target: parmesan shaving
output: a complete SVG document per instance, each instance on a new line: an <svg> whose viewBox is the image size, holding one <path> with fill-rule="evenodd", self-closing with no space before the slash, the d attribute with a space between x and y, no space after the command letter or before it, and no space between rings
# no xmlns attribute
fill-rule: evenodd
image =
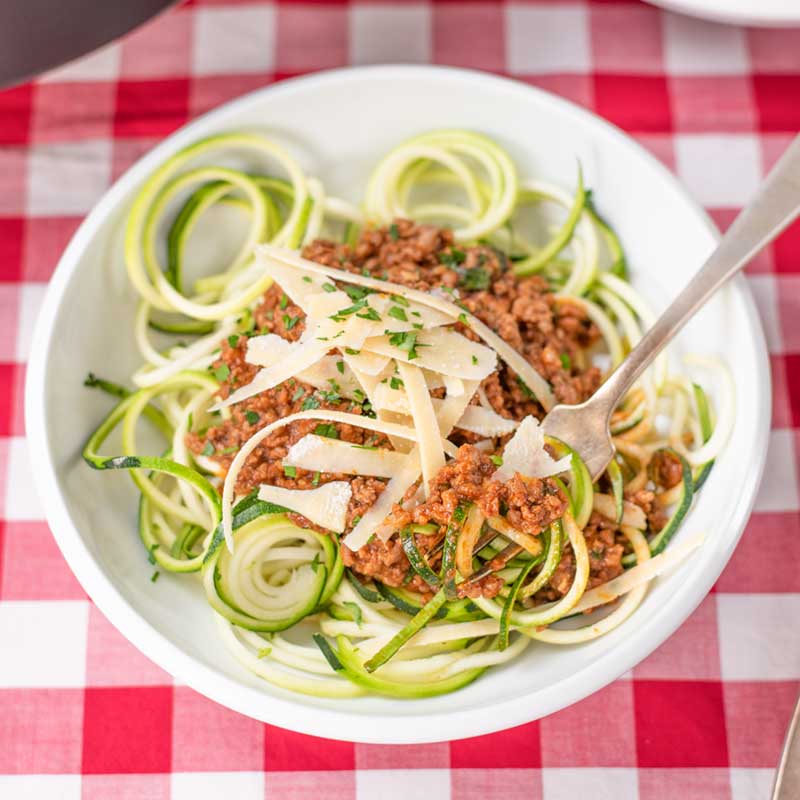
<svg viewBox="0 0 800 800"><path fill-rule="evenodd" d="M423 375L420 369L400 361L397 365L410 406L415 429L419 432L417 437L424 490L427 498L430 491L430 483L439 470L444 466L445 460L437 418Z"/></svg>
<svg viewBox="0 0 800 800"><path fill-rule="evenodd" d="M455 427L486 437L495 437L507 435L517 429L518 423L514 420L502 417L493 410L476 405L468 405Z"/></svg>
<svg viewBox="0 0 800 800"><path fill-rule="evenodd" d="M268 485L261 485L258 494L259 500L276 504L302 515L315 524L336 532L341 532L345 529L347 510L352 494L352 489L349 481L334 481L310 490L298 490Z"/></svg>
<svg viewBox="0 0 800 800"><path fill-rule="evenodd" d="M493 479L500 481L507 481L517 473L527 477L542 478L556 475L571 468L571 456L569 455L555 461L545 449L544 433L535 417L529 415L523 419L512 439L506 444L503 454L503 464L493 473Z"/></svg>
<svg viewBox="0 0 800 800"><path fill-rule="evenodd" d="M447 375L443 375L443 382L448 396L461 396L464 391L464 385L462 380L458 377Z"/></svg>
<svg viewBox="0 0 800 800"><path fill-rule="evenodd" d="M399 341L390 334L372 337L365 341L363 349L409 363L413 361L414 365L446 375L468 380L481 380L496 370L497 360L496 355L490 348L472 341L450 329L438 328L431 330L421 330L417 332L412 347L409 339L403 338Z"/></svg>
<svg viewBox="0 0 800 800"><path fill-rule="evenodd" d="M621 575L602 585L594 588L585 593L578 604L572 609L573 613L579 613L606 604L644 584L681 562L692 552L703 544L705 538L704 534L700 534L685 542L673 544L662 553L626 571Z"/></svg>
<svg viewBox="0 0 800 800"><path fill-rule="evenodd" d="M250 383L236 390L224 400L217 403L209 410L213 411L233 405L272 388L276 386L315 364L324 354L327 349L325 345L312 339L295 343L281 360L259 371Z"/></svg>
<svg viewBox="0 0 800 800"><path fill-rule="evenodd" d="M387 356L366 352L360 351L356 353L346 354L346 361L352 369L369 376L375 376L381 374L391 359Z"/></svg>
<svg viewBox="0 0 800 800"><path fill-rule="evenodd" d="M271 333L264 335L252 337L247 340L247 345L245 359L248 363L264 367L268 367L287 356L294 344L280 336Z"/></svg>
<svg viewBox="0 0 800 800"><path fill-rule="evenodd" d="M268 264L268 272L294 305L299 306L307 315L309 311L308 299L311 294L323 292L322 285L324 281L322 277L316 276L311 276L311 282L303 280L303 276L298 274L297 270L276 260L271 260Z"/></svg>
<svg viewBox="0 0 800 800"><path fill-rule="evenodd" d="M335 390L342 397L353 400L357 399L357 393L360 387L359 383L352 371L347 366L341 356L331 356L325 355L310 367L298 373L295 377L299 380L323 391ZM342 369L339 368L338 364L342 364Z"/></svg>
<svg viewBox="0 0 800 800"><path fill-rule="evenodd" d="M390 478L404 468L409 460L409 456L392 450L365 448L351 443L312 434L308 434L291 446L282 463L286 466L293 466L312 471L381 477ZM419 459L412 459L417 467Z"/></svg>
<svg viewBox="0 0 800 800"><path fill-rule="evenodd" d="M326 267L302 258L294 251L272 245L263 244L256 248L256 258L269 264L275 261L318 275L324 275L334 280L345 281L383 292L390 291L407 299L435 309L447 315L453 320L464 319L472 331L497 353L535 395L539 402L547 412L555 405L555 399L548 383L527 361L523 356L481 321L452 302L428 293L391 283Z"/></svg>
<svg viewBox="0 0 800 800"><path fill-rule="evenodd" d="M261 442L276 430L291 424L296 421L308 419L349 424L389 436L395 436L416 442L417 434L413 429L403 426L348 413L322 409L298 412L270 423L256 432L243 445L232 461L224 480L221 499L222 513L222 528L228 548L233 551L232 513L234 490L240 470L250 455Z"/></svg>
<svg viewBox="0 0 800 800"><path fill-rule="evenodd" d="M383 542L390 537L395 530L390 526L380 525L390 513L394 504L399 502L407 490L420 476L419 464L413 466L409 461L407 466L390 480L375 502L343 541L348 548L354 551L366 544L372 534L376 533ZM439 408L437 416L440 433L443 438L449 435L455 423L462 414L467 404L479 385L477 381L465 382L465 394L456 398L447 398ZM418 452L416 446L408 455L418 459Z"/></svg>

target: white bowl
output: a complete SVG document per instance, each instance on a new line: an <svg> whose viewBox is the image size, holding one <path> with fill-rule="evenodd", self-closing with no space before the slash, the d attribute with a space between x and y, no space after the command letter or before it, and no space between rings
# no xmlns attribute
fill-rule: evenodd
<svg viewBox="0 0 800 800"><path fill-rule="evenodd" d="M229 103L167 138L120 179L87 218L64 253L45 298L29 366L26 399L27 427L47 518L67 561L92 599L123 634L156 663L203 694L242 713L293 730L337 739L387 743L415 743L473 736L517 725L561 709L609 683L647 656L681 624L707 593L732 553L750 512L764 462L769 423L770 389L766 349L754 305L742 277L719 294L680 337L673 351L673 364L686 349L723 356L734 372L737 390L737 420L732 440L719 460L679 536L708 531L708 541L689 562L655 584L636 614L609 635L591 643L567 648L534 643L520 659L500 669L491 669L471 686L448 696L410 701L371 697L348 700L318 700L277 690L247 673L224 650L197 580L164 574L155 585L136 531L136 494L127 474L91 471L79 458L84 440L111 406L109 399L82 386L82 377L91 370L124 383L139 362L131 334L136 297L123 271L119 232L129 203L140 182L163 160L191 142L218 131L258 127L287 144L310 172L322 178L331 191L357 201L370 168L381 154L410 135L437 127L464 127L483 131L506 146L524 173L572 186L579 158L602 211L618 229L632 265L635 283L656 309L663 308L714 247L715 231L711 223L664 167L614 127L560 98L515 82L459 69L393 66L333 71L282 83Z"/></svg>
<svg viewBox="0 0 800 800"><path fill-rule="evenodd" d="M800 4L795 0L646 0L652 4L676 12L707 20L741 26L784 27L800 26Z"/></svg>

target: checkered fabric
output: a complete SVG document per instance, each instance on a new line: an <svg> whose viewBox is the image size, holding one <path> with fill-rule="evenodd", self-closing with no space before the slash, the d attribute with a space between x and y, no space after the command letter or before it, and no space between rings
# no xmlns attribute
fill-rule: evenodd
<svg viewBox="0 0 800 800"><path fill-rule="evenodd" d="M768 337L774 385L773 429L769 438L765 484L739 548L713 591L673 638L623 679L562 712L515 729L475 739L420 746L352 745L298 735L236 715L184 687L137 652L96 610L68 570L43 520L25 444L22 397L32 326L49 277L83 215L127 166L187 120L233 97L290 75L353 63L429 61L501 72L565 96L618 124L672 168L724 229L800 126L800 31L747 30L690 20L632 0L532 2L281 2L199 0L174 9L116 44L27 84L0 94L0 799L153 800L416 798L571 800L578 797L624 800L756 800L767 796L784 729L800 685L800 510L797 455L800 443L800 226L796 226L747 270Z"/></svg>

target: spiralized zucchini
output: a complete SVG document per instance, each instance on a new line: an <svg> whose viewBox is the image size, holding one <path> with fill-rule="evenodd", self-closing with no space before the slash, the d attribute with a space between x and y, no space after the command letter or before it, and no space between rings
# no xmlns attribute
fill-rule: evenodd
<svg viewBox="0 0 800 800"><path fill-rule="evenodd" d="M246 669L280 689L321 697L354 698L370 692L400 698L426 697L460 689L493 667L517 658L527 647L587 642L621 625L639 606L653 577L691 555L701 538L670 545L727 439L735 416L733 384L727 367L713 358L687 358L687 366L714 379L719 415L701 385L671 370L667 354L659 358L616 409L610 425L618 453L597 485L569 444L548 439L546 461L565 458L570 467L555 478L568 500L568 510L537 537L516 529L502 516L488 517L473 503L459 504L436 551L420 550L418 537L438 532L437 524L392 527L385 518L413 483L431 478L456 449L447 438L463 417L464 428L485 436L512 434L520 421L501 418L490 406L480 383L502 359L546 411L556 402L552 388L527 360L451 296L445 297L304 261L293 251L325 235L353 245L365 225L390 225L398 217L450 226L456 242L501 248L521 281L534 274L546 278L558 309L578 306L601 333L596 352L580 355L612 370L655 320L650 308L626 280L628 266L620 239L599 210L577 164L573 191L519 174L504 148L479 133L445 129L416 136L393 149L373 168L361 206L329 195L284 147L255 132L223 133L193 144L170 158L146 180L130 208L125 231L125 264L139 301L133 333L143 364L131 377L132 391L91 375L85 383L116 397L116 404L87 442L82 456L95 470L126 469L140 492L138 531L151 564L170 573L196 573L227 648ZM378 501L347 534L353 548L395 535L427 594L363 579L346 569L337 535L299 526L275 495L236 497L237 476L246 459L270 434L303 420L359 426L387 437L394 449L363 453L357 463L388 482ZM260 343L263 388L275 385L273 365L324 387L335 369L347 397L361 395L379 409L376 418L313 408L259 426L223 472L214 450L194 453L186 439L231 416L237 399L262 390L237 387L237 396L221 403L217 393L227 374L214 369L221 343L254 333L254 308L274 280L307 314L307 327L329 344L310 346L308 336L273 353L268 337ZM621 528L627 572L600 586L591 586L593 553L586 549L586 532L597 514ZM221 208L240 219L238 244L205 275L194 275L191 240L220 224L209 212ZM657 532L631 497L653 485L652 470L665 457L679 465L680 481L655 495L666 522ZM309 467L332 440L314 436L283 465ZM610 613L576 628L559 627L559 621L622 597ZM463 596L463 587L493 574L504 582L497 598ZM566 558L571 566L568 585L555 603L542 598ZM360 320L337 318L338 301L368 296ZM382 316L388 306L391 298L394 336L411 335L411 348L398 355ZM141 426L149 426L161 438L156 455L141 452ZM439 349L414 362L409 350L446 341ZM325 453L328 462L346 457L346 443L338 442ZM456 322L472 329L474 342L453 333ZM417 335L405 309L429 325ZM291 503L292 491L283 490L279 500ZM101 455L116 440L115 455ZM428 392L444 388L444 400ZM481 405L468 405L477 391Z"/></svg>

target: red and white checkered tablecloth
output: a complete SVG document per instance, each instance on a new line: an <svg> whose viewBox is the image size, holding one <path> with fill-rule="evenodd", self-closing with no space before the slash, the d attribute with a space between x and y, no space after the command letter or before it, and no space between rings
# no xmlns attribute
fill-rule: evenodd
<svg viewBox="0 0 800 800"><path fill-rule="evenodd" d="M671 167L724 228L800 126L800 30L766 31L713 25L663 12L634 0L554 0L550 2L324 2L195 0L169 12L116 44L26 85L0 93L0 799L183 800L457 798L461 800L606 798L616 800L761 800L768 792L784 729L800 684L800 508L797 455L800 445L800 225L793 229L747 270L768 337L774 382L773 427L768 446L767 479L741 544L715 588L685 625L657 652L619 681L569 709L512 730L476 739L420 746L352 745L298 735L239 716L182 686L136 651L93 607L65 564L43 520L26 449L22 397L32 326L49 277L65 244L85 213L121 172L154 143L196 115L237 95L291 75L351 63L432 61L505 73L573 99L621 126Z"/></svg>

